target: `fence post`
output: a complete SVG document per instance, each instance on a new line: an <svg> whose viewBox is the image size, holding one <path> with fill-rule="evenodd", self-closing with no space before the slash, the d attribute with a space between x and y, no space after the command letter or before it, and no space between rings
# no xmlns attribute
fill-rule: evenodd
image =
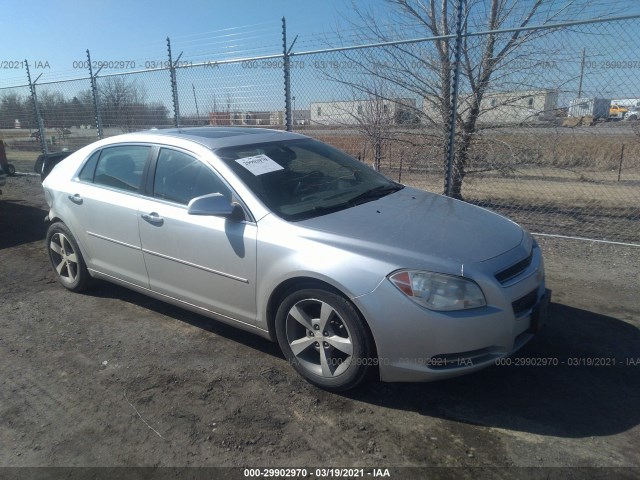
<svg viewBox="0 0 640 480"><path fill-rule="evenodd" d="M624 154L625 144L623 143L621 147L620 157L618 173L617 181L620 182L621 180L621 175L623 164L624 158Z"/></svg>
<svg viewBox="0 0 640 480"><path fill-rule="evenodd" d="M284 16L282 18L282 28L283 50L284 78L285 108L285 125L286 131L292 131L292 118L291 101L290 78L290 67L289 54L290 50L287 45L286 30L286 20Z"/></svg>
<svg viewBox="0 0 640 480"><path fill-rule="evenodd" d="M180 116L178 96L177 88L176 71L175 67L181 57L182 53L179 56L174 63L172 60L172 53L170 39L171 38L167 37L167 42L168 54L170 73L172 93L172 97L174 114L174 125L177 129L180 125Z"/></svg>
<svg viewBox="0 0 640 480"><path fill-rule="evenodd" d="M94 112L95 123L97 132L98 139L102 139L104 138L99 107L98 92L96 79L99 72L102 67L102 65L94 75L92 70L92 66L90 54L89 49L86 50L89 68L90 78Z"/></svg>
<svg viewBox="0 0 640 480"><path fill-rule="evenodd" d="M456 35L454 51L453 79L451 87L450 116L448 128L447 151L445 182L445 189L444 194L450 197L452 186L453 166L455 159L455 141L457 118L457 106L462 48L463 9L465 0L457 0L456 25Z"/></svg>
<svg viewBox="0 0 640 480"><path fill-rule="evenodd" d="M40 115L38 103L37 98L36 87L36 83L42 74L37 77L35 81L32 82L28 62L25 58L25 63L28 80L31 93L31 97L33 106L33 111L39 133L39 138L41 146L41 150L43 154L48 154L48 148L45 135L45 131L41 116Z"/></svg>

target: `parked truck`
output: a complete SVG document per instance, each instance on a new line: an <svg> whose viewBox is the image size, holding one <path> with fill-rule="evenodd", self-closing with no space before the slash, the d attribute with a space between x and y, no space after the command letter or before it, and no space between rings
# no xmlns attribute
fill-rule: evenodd
<svg viewBox="0 0 640 480"><path fill-rule="evenodd" d="M613 120L619 120L623 119L629 110L627 107L623 106L613 103L612 102L610 107L609 114L609 118Z"/></svg>

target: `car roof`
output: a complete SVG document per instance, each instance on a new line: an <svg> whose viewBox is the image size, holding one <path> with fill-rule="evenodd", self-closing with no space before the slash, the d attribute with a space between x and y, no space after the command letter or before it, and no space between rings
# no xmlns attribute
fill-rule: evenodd
<svg viewBox="0 0 640 480"><path fill-rule="evenodd" d="M196 142L213 150L225 147L288 140L293 140L306 139L306 136L280 130L260 128L236 127L178 127L180 128L160 129L154 129L145 131L140 133L169 137L180 138Z"/></svg>

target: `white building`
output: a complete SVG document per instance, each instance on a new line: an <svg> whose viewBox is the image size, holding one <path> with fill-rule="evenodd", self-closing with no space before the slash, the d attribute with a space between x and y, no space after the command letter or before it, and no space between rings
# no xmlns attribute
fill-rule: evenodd
<svg viewBox="0 0 640 480"><path fill-rule="evenodd" d="M551 120L554 116L557 108L558 96L558 90L546 89L542 90L535 90L487 93L483 97L480 104L480 115L478 119L478 124L510 124L533 123L541 121ZM434 97L424 99L423 110L426 116L438 122L441 117L437 109L438 102L433 102ZM458 112L463 115L471 108L471 95L460 94L458 101Z"/></svg>
<svg viewBox="0 0 640 480"><path fill-rule="evenodd" d="M321 102L312 102L310 106L310 119L312 125L345 125L370 124L378 122L396 125L410 123L415 116L416 103L415 99L405 98L388 99L378 98L365 100Z"/></svg>

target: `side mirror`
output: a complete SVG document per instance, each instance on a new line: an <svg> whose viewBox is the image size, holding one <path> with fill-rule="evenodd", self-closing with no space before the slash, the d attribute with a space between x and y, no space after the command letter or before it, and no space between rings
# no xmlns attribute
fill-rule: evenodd
<svg viewBox="0 0 640 480"><path fill-rule="evenodd" d="M188 214L193 215L218 216L235 220L240 221L245 219L244 211L239 204L230 202L225 196L219 193L214 193L194 198L188 203Z"/></svg>

